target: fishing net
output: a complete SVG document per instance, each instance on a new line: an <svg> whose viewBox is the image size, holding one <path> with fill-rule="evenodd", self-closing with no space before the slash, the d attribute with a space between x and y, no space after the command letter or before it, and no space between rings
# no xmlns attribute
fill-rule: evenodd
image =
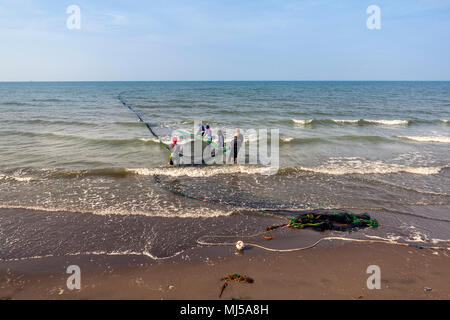
<svg viewBox="0 0 450 320"><path fill-rule="evenodd" d="M267 231L273 230L279 227L286 227L294 229L298 229L311 228L318 231L330 230L347 231L370 227L374 228L378 227L378 221L370 217L367 213L359 214L355 214L351 212L339 209L319 209L307 211L286 211L273 209L269 210L261 210L257 210L271 216L284 219L287 223L277 226L268 227ZM192 199L228 206L236 206L238 203L223 201L213 201L204 197L190 195L171 185L163 184L160 177L155 176L155 182L159 184L164 188L173 193ZM125 101L120 93L119 99L122 104L136 114L140 121L146 125L151 134L157 138L164 147L169 148L153 130L150 124L144 120L141 114L132 106ZM256 208L262 204L258 199L248 200L244 201L247 207ZM241 198L242 192L239 196L235 195L234 198ZM214 144L217 149L227 150L224 148L220 148ZM264 204L267 208L268 203L265 200ZM227 194L227 192L222 192L222 194ZM184 133L189 135L189 133L183 132Z"/></svg>
<svg viewBox="0 0 450 320"><path fill-rule="evenodd" d="M282 218L288 221L287 223L279 226L268 227L268 230L272 230L278 227L288 227L294 229L299 229L310 228L319 231L329 230L344 231L351 231L359 229L371 227L374 228L378 227L378 222L376 219L372 219L368 213L357 214L341 209L318 209L305 212L298 212L274 210L263 210L264 213Z"/></svg>

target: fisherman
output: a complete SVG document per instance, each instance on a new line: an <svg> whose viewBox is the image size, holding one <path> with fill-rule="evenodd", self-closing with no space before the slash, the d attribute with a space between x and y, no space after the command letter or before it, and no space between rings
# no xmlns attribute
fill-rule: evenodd
<svg viewBox="0 0 450 320"><path fill-rule="evenodd" d="M209 125L206 125L206 136L209 141L212 141L212 131Z"/></svg>
<svg viewBox="0 0 450 320"><path fill-rule="evenodd" d="M239 139L239 134L237 131L234 135L233 139L231 142L231 152L229 156L229 160L231 160L231 156L233 156L233 161L235 165L237 162L238 153L242 143L242 140Z"/></svg>
<svg viewBox="0 0 450 320"><path fill-rule="evenodd" d="M180 158L182 155L182 150L180 146L177 142L178 141L177 137L173 137L172 139L172 143L169 146L171 154L170 153L169 164L172 165L178 165L180 160Z"/></svg>
<svg viewBox="0 0 450 320"><path fill-rule="evenodd" d="M204 136L205 132L205 127L203 126L201 121L198 122L198 127L199 127L197 132L197 136L198 135Z"/></svg>

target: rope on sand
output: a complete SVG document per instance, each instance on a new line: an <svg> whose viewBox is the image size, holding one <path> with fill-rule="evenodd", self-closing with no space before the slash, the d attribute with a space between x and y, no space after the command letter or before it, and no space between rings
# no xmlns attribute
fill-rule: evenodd
<svg viewBox="0 0 450 320"><path fill-rule="evenodd" d="M321 242L327 240L337 240L354 242L373 243L377 243L397 245L409 247L415 247L421 249L444 250L450 250L450 247L437 247L427 246L416 244L403 243L395 241L372 240L364 239L358 239L342 237L326 237L318 240L309 246L296 248L286 249L278 249L270 248L253 243L247 243L246 246L256 247L267 251L274 252L292 252L305 250L310 249L316 246ZM215 246L235 246L237 243L228 243L224 242L220 243L210 243L202 241L200 239L196 242L202 245Z"/></svg>

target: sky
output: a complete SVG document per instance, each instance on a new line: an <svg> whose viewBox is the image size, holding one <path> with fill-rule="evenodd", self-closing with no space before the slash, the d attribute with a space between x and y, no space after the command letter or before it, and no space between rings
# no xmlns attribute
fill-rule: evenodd
<svg viewBox="0 0 450 320"><path fill-rule="evenodd" d="M221 0L187 0L183 1L171 0L108 0L45 0L0 0L0 81L150 81L247 80L450 80L450 0L303 0ZM67 29L67 9L71 4L80 7L81 29ZM368 30L366 22L370 16L365 10L373 4L380 8L381 29Z"/></svg>

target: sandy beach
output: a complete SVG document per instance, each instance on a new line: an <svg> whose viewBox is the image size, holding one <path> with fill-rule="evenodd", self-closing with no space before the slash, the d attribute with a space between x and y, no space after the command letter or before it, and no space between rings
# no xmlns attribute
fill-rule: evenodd
<svg viewBox="0 0 450 320"><path fill-rule="evenodd" d="M255 249L236 255L230 254L234 250L230 247L226 256L210 258L200 256L192 260L180 259L165 262L141 263L126 266L124 260L133 261L132 257L108 258L91 256L79 257L79 263L82 270L80 290L68 290L66 284L68 276L64 271L48 273L46 268L38 268L46 264L70 263L65 259L48 258L48 261L21 261L10 264L8 268L3 267L0 271L0 299L199 299L239 299L243 300L266 299L450 299L450 279L447 273L450 267L449 252L443 251L403 247L386 244L337 244L324 247L320 246L306 251L289 253L264 253ZM379 265L381 272L381 289L368 290L366 282L369 276L366 272L368 265ZM230 282L219 298L223 282L220 278L231 273L237 273L251 277L255 283L244 283ZM203 249L206 254L208 249Z"/></svg>
<svg viewBox="0 0 450 320"><path fill-rule="evenodd" d="M195 299L199 300L320 299L366 300L377 299L449 299L450 169L449 162L447 108L450 83L390 82L268 82L89 83L7 84L0 86L0 105L3 112L0 145L0 299ZM198 123L195 118L212 127L213 136L222 130L242 133L241 162L234 164L188 164L169 166L168 159L172 135L188 131L188 138L179 137L183 148L191 145L190 140L201 141L195 133ZM261 147L263 137L256 134L255 128L280 129L279 136L270 134L270 145L278 145L279 167L269 175L264 174L267 164L249 162L256 142ZM80 268L80 289L70 290L67 284L69 266ZM222 277L234 274L251 277L253 283L228 282L221 297ZM367 282L374 267L379 268L380 289L369 289ZM246 246L243 254L236 255L234 245L242 239ZM296 252L278 252L294 248L307 248ZM263 251L258 245L277 250ZM281 226L268 233L266 228Z"/></svg>

